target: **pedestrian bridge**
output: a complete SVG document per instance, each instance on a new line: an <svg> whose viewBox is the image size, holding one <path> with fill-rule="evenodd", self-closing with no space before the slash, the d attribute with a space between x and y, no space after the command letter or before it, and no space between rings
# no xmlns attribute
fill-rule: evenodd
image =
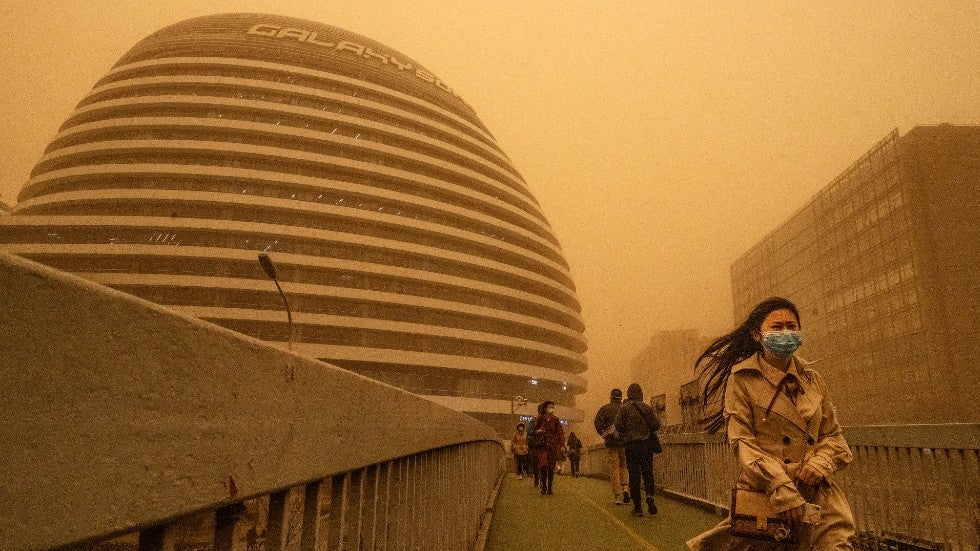
<svg viewBox="0 0 980 551"><path fill-rule="evenodd" d="M492 514L485 551L505 551L543 549L589 551L678 551L687 550L684 541L719 522L720 516L681 500L657 496L658 515L639 518L630 515L631 505L614 505L608 481L590 477L555 476L553 496L543 496L533 487L530 479L519 480L513 473L504 477Z"/></svg>
<svg viewBox="0 0 980 551"><path fill-rule="evenodd" d="M663 434L665 450L655 462L661 512L656 517L630 518L625 507L611 505L611 491L599 479L556 477L556 495L544 497L506 471L505 451L492 430L469 417L398 389L176 313L168 309L4 253L0 253L0 373L3 383L0 392L0 551L45 549L168 550L494 550L536 548L543 537L562 549L606 549L605 541L622 542L615 549L683 549L682 541L720 519L735 470L718 435ZM841 475L866 549L921 549L976 550L980 508L980 432L977 425L940 425L924 427L851 427L845 430L856 456L855 464ZM584 475L603 476L603 449L591 448L581 460Z"/></svg>

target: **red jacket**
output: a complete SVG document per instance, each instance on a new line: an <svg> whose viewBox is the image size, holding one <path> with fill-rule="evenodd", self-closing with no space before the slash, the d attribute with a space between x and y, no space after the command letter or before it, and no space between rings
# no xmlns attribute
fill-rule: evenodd
<svg viewBox="0 0 980 551"><path fill-rule="evenodd" d="M559 451L565 449L565 438L563 428L558 417L555 416L539 415L536 419L534 424L535 430L544 429L544 433L546 438L546 449L557 457Z"/></svg>

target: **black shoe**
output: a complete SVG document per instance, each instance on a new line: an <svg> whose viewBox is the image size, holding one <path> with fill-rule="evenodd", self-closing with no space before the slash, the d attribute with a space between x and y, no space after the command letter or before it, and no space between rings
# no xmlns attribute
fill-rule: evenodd
<svg viewBox="0 0 980 551"><path fill-rule="evenodd" d="M646 496L646 503L648 507L648 511L651 516L657 514L657 508L654 502L654 498L651 496Z"/></svg>
<svg viewBox="0 0 980 551"><path fill-rule="evenodd" d="M632 511L632 515L636 517L643 517L644 515L642 509L638 509L640 510L634 510Z"/></svg>
<svg viewBox="0 0 980 551"><path fill-rule="evenodd" d="M553 491L550 489L546 491L547 495L553 495Z"/></svg>
<svg viewBox="0 0 980 551"><path fill-rule="evenodd" d="M630 496L628 491L624 491L623 494L623 503L625 504L629 504L630 502Z"/></svg>

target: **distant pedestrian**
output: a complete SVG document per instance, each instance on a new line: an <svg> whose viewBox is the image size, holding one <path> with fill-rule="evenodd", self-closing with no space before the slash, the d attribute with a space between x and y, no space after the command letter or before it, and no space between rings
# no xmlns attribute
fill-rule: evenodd
<svg viewBox="0 0 980 551"><path fill-rule="evenodd" d="M537 463L542 495L552 495L554 475L559 453L565 446L564 432L560 420L555 414L555 404L551 401L545 401L540 408L542 412L535 421L535 433L544 436L544 445L537 451Z"/></svg>
<svg viewBox="0 0 980 551"><path fill-rule="evenodd" d="M796 352L802 341L800 316L797 307L788 299L773 297L758 304L739 327L716 340L701 354L696 363L702 388L702 402L705 407L704 425L710 433L726 426L728 444L740 468L735 487L767 494L772 509L798 533L796 544L779 544L740 537L732 534L730 518L686 543L690 549L710 551L785 549L815 551L848 551L853 549L850 539L855 532L853 517L843 491L833 479L833 474L847 466L853 459L827 392L827 383ZM820 505L821 518L819 524L803 524L807 503Z"/></svg>
<svg viewBox="0 0 980 551"><path fill-rule="evenodd" d="M578 477L582 446L582 443L573 430L569 435L567 442L568 456L570 464L571 474L574 477Z"/></svg>
<svg viewBox="0 0 980 551"><path fill-rule="evenodd" d="M622 404L622 391L618 388L612 388L610 395L610 402L599 409L596 414L594 421L595 431L604 438L610 483L616 504L630 503L630 496L627 490L628 478L628 472L626 463L624 442L615 430L614 420Z"/></svg>
<svg viewBox="0 0 980 551"><path fill-rule="evenodd" d="M516 431L511 440L511 447L515 460L516 472L518 479L523 479L525 475L530 475L530 456L528 444L528 436L526 432L524 423L518 423L516 427Z"/></svg>
<svg viewBox="0 0 980 551"><path fill-rule="evenodd" d="M562 447L564 448L559 449L558 454L556 465L556 472L560 477L563 473L563 468L564 464L567 459L567 447Z"/></svg>
<svg viewBox="0 0 980 551"><path fill-rule="evenodd" d="M628 387L627 394L628 401L619 409L614 423L625 444L625 452L628 471L630 493L633 499L633 516L643 516L641 497L641 483L646 492L645 501L650 515L657 514L657 509L654 499L653 456L653 439L660 426L660 421L650 406L643 402L643 392L639 384L633 383Z"/></svg>
<svg viewBox="0 0 980 551"><path fill-rule="evenodd" d="M538 418L542 416L544 403L537 405L537 416L531 419L527 428L529 452L530 456L529 461L533 475L533 486L538 488L540 480L540 470L537 465L537 455L545 440L544 436L540 434L536 431Z"/></svg>

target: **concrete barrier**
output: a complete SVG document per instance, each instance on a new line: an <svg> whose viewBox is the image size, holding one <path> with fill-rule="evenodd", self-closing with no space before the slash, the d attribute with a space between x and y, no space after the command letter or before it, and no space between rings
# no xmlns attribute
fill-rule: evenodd
<svg viewBox="0 0 980 551"><path fill-rule="evenodd" d="M305 537L364 540L368 510L375 535L381 525L399 541L431 542L436 548L465 549L475 540L485 503L502 468L503 449L490 428L472 418L396 388L171 311L163 307L5 253L0 253L0 474L0 535L0 550L49 549L139 532L141 548L173 548L180 519L210 518L216 548L225 548L218 529L245 547L250 536L235 519L254 517L247 504L265 502L266 538L287 508L302 494ZM402 517L378 516L378 502L400 504Z"/></svg>

